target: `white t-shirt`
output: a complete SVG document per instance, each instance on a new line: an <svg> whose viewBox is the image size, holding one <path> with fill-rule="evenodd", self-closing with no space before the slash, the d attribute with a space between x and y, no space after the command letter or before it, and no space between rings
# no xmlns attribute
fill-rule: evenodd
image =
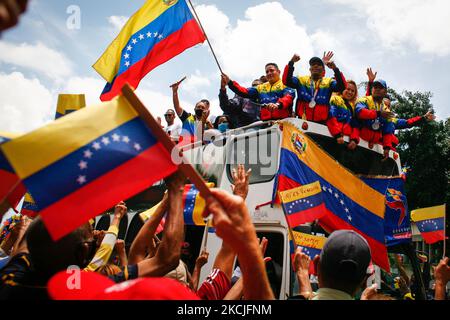
<svg viewBox="0 0 450 320"><path fill-rule="evenodd" d="M181 129L182 129L181 125L177 123L174 123L173 125L165 127L164 130L172 139L174 139L178 140L181 133Z"/></svg>

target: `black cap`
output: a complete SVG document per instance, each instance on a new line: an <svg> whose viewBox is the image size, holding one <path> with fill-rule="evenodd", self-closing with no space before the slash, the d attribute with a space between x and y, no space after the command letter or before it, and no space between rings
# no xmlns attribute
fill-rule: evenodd
<svg viewBox="0 0 450 320"><path fill-rule="evenodd" d="M342 230L332 233L325 243L320 256L320 264L322 272L338 280L354 283L362 281L367 274L367 270L371 260L371 253L370 248L366 240L356 232L349 230Z"/></svg>
<svg viewBox="0 0 450 320"><path fill-rule="evenodd" d="M312 66L314 64L319 64L323 66L324 66L324 64L321 58L317 57L312 57L314 58L311 58L309 62L310 66Z"/></svg>

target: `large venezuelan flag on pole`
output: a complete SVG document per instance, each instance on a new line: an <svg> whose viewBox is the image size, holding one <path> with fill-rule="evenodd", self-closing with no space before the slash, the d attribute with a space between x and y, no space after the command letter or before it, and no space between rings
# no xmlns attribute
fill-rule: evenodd
<svg viewBox="0 0 450 320"><path fill-rule="evenodd" d="M131 17L117 37L98 61L92 67L108 82L101 96L102 101L110 100L119 94L124 84L128 83L136 89L142 78L158 66L166 62L196 44L203 43L206 39L198 24L184 0L148 0L141 9Z"/></svg>
<svg viewBox="0 0 450 320"><path fill-rule="evenodd" d="M53 239L58 240L93 217L110 208L120 201L124 200L149 187L155 182L175 172L178 168L172 161L169 153L155 137L148 127L139 117L137 112L128 102L125 97L121 96L111 102L80 110L62 118L42 128L1 145L0 148L33 197L40 210L40 214ZM77 134L66 134L74 131Z"/></svg>
<svg viewBox="0 0 450 320"><path fill-rule="evenodd" d="M325 152L312 140L292 124L288 122L283 122L283 138L280 159L280 166L276 185L277 191L283 191L319 181L321 186L326 209L326 214L318 221L329 232L340 230L353 230L363 236L368 242L371 248L372 258L376 264L388 272L389 266L384 234L385 196L373 189L349 171L343 167Z"/></svg>
<svg viewBox="0 0 450 320"><path fill-rule="evenodd" d="M0 218L10 207L15 208L19 203L26 191L26 190L22 183L7 159L0 149ZM4 144L19 136L18 134L4 133L0 133L0 145Z"/></svg>
<svg viewBox="0 0 450 320"><path fill-rule="evenodd" d="M441 241L445 241L445 219L446 205L437 206L428 208L413 210L411 213L411 218L416 224L424 240L428 244L432 244Z"/></svg>

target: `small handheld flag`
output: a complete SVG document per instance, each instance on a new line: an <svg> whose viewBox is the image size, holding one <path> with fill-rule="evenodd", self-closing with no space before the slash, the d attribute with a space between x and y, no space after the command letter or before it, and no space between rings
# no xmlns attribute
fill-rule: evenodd
<svg viewBox="0 0 450 320"><path fill-rule="evenodd" d="M290 227L293 228L299 226L308 222L312 222L320 218L325 214L326 210L322 195L322 191L319 180L317 182L285 191L280 191L280 197L285 215Z"/></svg>
<svg viewBox="0 0 450 320"><path fill-rule="evenodd" d="M445 241L445 217L446 205L440 205L442 206L428 207L430 208L419 209L411 211L411 218L416 224L424 240L428 244L432 244L441 241Z"/></svg>

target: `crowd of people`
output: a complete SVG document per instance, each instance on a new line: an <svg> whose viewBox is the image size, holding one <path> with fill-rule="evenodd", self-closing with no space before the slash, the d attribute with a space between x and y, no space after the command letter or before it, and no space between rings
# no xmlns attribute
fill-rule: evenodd
<svg viewBox="0 0 450 320"><path fill-rule="evenodd" d="M52 240L41 218L31 219L25 216L21 217L2 234L0 250L0 299L5 300L116 300L136 299L187 300L268 300L279 298L279 293L275 293L268 274L268 267L271 257L265 257L266 249L270 244L267 238L259 239L245 202L248 193L250 172L241 165L233 172L233 194L218 189L212 190L212 197L207 199L207 212L212 214L216 234L223 240L207 278L200 284L200 272L209 260L209 253L202 249L193 267L189 267L182 254L186 236L183 209L184 176L179 172L166 179L167 192L154 213L144 224L127 251L123 241L118 239L120 221L127 213L126 203L122 202L115 206L112 221L107 231L94 230L93 221L87 223L56 242ZM367 279L372 275L370 247L365 239L353 231L341 230L330 234L321 252L313 261L317 284L312 283L311 259L299 246L296 250L292 264L298 285L298 290L290 299L317 300L353 300L357 297L362 300L393 300L392 296L377 293L377 286L366 287ZM434 295L429 299L446 300L446 287L450 279L450 269L448 258L444 258L434 270ZM404 292L398 298L413 298L412 292L413 280L409 278L399 258L398 263L401 275L398 289ZM164 216L165 220L162 239L156 234ZM239 266L235 266L236 258Z"/></svg>

